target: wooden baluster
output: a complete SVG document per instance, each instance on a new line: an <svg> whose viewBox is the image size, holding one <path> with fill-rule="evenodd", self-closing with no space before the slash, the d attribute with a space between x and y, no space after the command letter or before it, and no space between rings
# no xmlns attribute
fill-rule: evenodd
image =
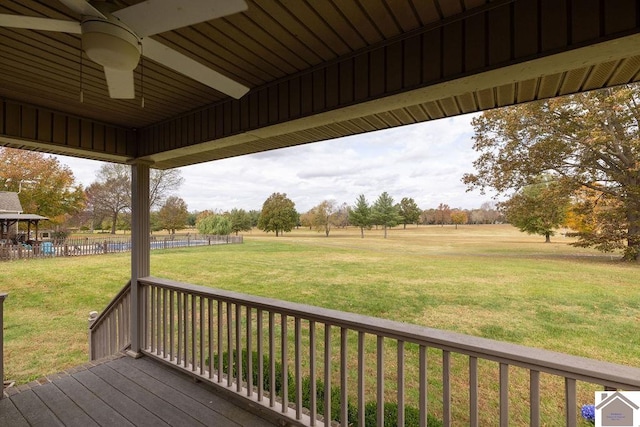
<svg viewBox="0 0 640 427"><path fill-rule="evenodd" d="M195 295L191 295L191 370L196 373L197 369L197 364L198 360L197 353L197 340L198 334L196 326L197 324L197 297Z"/></svg>
<svg viewBox="0 0 640 427"><path fill-rule="evenodd" d="M325 427L330 427L331 425L331 384L331 325L325 323L324 348L324 415Z"/></svg>
<svg viewBox="0 0 640 427"><path fill-rule="evenodd" d="M275 405L276 392L275 387L275 378L276 374L275 365L275 341L274 318L274 313L269 311L269 323L268 327L269 343L269 364L270 376L269 374L270 381L269 388L270 396L270 407L274 407Z"/></svg>
<svg viewBox="0 0 640 427"><path fill-rule="evenodd" d="M183 353L182 348L182 344L183 340L182 336L183 332L183 302L182 302L184 295L182 292L177 292L177 314L178 318L177 325L177 357L176 364L180 365L182 362Z"/></svg>
<svg viewBox="0 0 640 427"><path fill-rule="evenodd" d="M383 336L377 336L377 375L376 379L377 385L377 427L384 427L384 340Z"/></svg>
<svg viewBox="0 0 640 427"><path fill-rule="evenodd" d="M450 370L450 351L443 351L442 356L442 368L443 400L443 425L447 427L451 425L451 393Z"/></svg>
<svg viewBox="0 0 640 427"><path fill-rule="evenodd" d="M235 305L236 310L235 317L235 338L236 343L235 347L236 355L236 368L237 372L236 379L236 391L239 392L242 390L242 376L243 369L242 356L242 345L241 341L242 335L241 327L242 323L242 319L241 310L242 308L240 304Z"/></svg>
<svg viewBox="0 0 640 427"><path fill-rule="evenodd" d="M281 345L282 385L282 413L288 413L288 322L286 314L281 314Z"/></svg>
<svg viewBox="0 0 640 427"><path fill-rule="evenodd" d="M183 322L183 335L184 367L188 369L189 359L189 299L190 295L185 293L183 297L183 317L184 315Z"/></svg>
<svg viewBox="0 0 640 427"><path fill-rule="evenodd" d="M209 379L213 379L214 371L214 338L213 305L213 301L211 298L207 298L208 322L208 355L209 361L208 365L209 373Z"/></svg>
<svg viewBox="0 0 640 427"><path fill-rule="evenodd" d="M262 403L264 391L264 359L263 348L264 344L263 329L263 313L262 309L257 309L257 320L256 324L257 332L257 364L258 374L257 378L258 396L258 401Z"/></svg>
<svg viewBox="0 0 640 427"><path fill-rule="evenodd" d="M365 426L365 364L366 359L365 344L365 333L360 331L358 335L358 399L357 403L358 407L358 426Z"/></svg>
<svg viewBox="0 0 640 427"><path fill-rule="evenodd" d="M348 354L348 329L343 327L340 330L340 388L341 386L340 395L340 414L341 426L348 427L348 384L347 386L348 372L347 360Z"/></svg>
<svg viewBox="0 0 640 427"><path fill-rule="evenodd" d="M565 378L565 401L566 423L566 427L576 427L577 423L576 409L577 403L576 380L571 378Z"/></svg>
<svg viewBox="0 0 640 427"><path fill-rule="evenodd" d="M310 383L310 425L313 427L316 425L317 411L317 392L316 369L316 325L315 321L309 321L309 361Z"/></svg>
<svg viewBox="0 0 640 427"><path fill-rule="evenodd" d="M227 362L228 366L226 374L227 374L227 386L230 387L232 386L233 378L233 362L234 364L233 355L233 331L232 326L233 322L232 309L232 303L228 302L226 304L226 309L227 315L226 319L227 333Z"/></svg>
<svg viewBox="0 0 640 427"><path fill-rule="evenodd" d="M420 427L427 427L428 415L428 380L427 347L420 345L419 350L419 395Z"/></svg>
<svg viewBox="0 0 640 427"><path fill-rule="evenodd" d="M163 358L167 358L168 352L167 350L168 346L168 302L169 304L168 298L169 290L163 288L163 326L162 337L163 335L162 344L162 354Z"/></svg>
<svg viewBox="0 0 640 427"><path fill-rule="evenodd" d="M223 345L224 341L223 334L224 327L223 322L223 304L221 300L217 300L217 313L218 323L217 327L218 361L217 371L218 379L218 383L223 383Z"/></svg>
<svg viewBox="0 0 640 427"><path fill-rule="evenodd" d="M532 370L530 372L530 427L540 427L540 372Z"/></svg>
<svg viewBox="0 0 640 427"><path fill-rule="evenodd" d="M156 355L161 355L162 330L161 326L162 322L162 310L161 308L163 303L162 300L162 290L156 287L155 291L156 293L156 303L155 307L156 311L156 344L155 342Z"/></svg>
<svg viewBox="0 0 640 427"><path fill-rule="evenodd" d="M301 357L301 320L299 317L295 317L295 367L294 371L295 379L295 395L296 419L301 421L302 413L302 388Z"/></svg>
<svg viewBox="0 0 640 427"><path fill-rule="evenodd" d="M404 376L405 366L405 354L404 341L398 340L397 345L397 412L398 410L397 421L398 427L404 427L405 421L405 416L404 412L405 404L405 380Z"/></svg>
<svg viewBox="0 0 640 427"><path fill-rule="evenodd" d="M247 362L246 366L247 390L247 396L251 397L253 390L253 340L252 336L253 332L252 327L252 311L251 307L247 306L246 309L246 346Z"/></svg>
<svg viewBox="0 0 640 427"><path fill-rule="evenodd" d="M169 292L169 354L169 358L172 363L174 363L175 349L174 344L175 346L174 336L175 332L174 327L175 329L175 319L174 321L175 313L175 293L172 289Z"/></svg>
<svg viewBox="0 0 640 427"><path fill-rule="evenodd" d="M478 426L479 419L478 402L478 367L477 358L470 356L469 359L469 396L470 426L474 427Z"/></svg>
<svg viewBox="0 0 640 427"><path fill-rule="evenodd" d="M199 337L200 343L199 349L200 353L199 355L200 371L200 375L205 375L205 357L206 333L205 322L206 318L205 303L205 298L201 296L199 298L199 318L200 322L199 327Z"/></svg>
<svg viewBox="0 0 640 427"><path fill-rule="evenodd" d="M509 427L509 365L500 362L500 427Z"/></svg>

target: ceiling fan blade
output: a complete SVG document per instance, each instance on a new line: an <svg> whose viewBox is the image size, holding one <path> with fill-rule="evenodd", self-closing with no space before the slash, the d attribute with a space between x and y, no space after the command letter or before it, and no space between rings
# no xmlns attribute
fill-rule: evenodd
<svg viewBox="0 0 640 427"><path fill-rule="evenodd" d="M105 15L85 0L58 0L65 5L70 9L84 16L88 16L99 17L107 19Z"/></svg>
<svg viewBox="0 0 640 427"><path fill-rule="evenodd" d="M112 12L115 16L136 32L139 37L144 37L199 23L246 10L247 6L244 0L149 0Z"/></svg>
<svg viewBox="0 0 640 427"><path fill-rule="evenodd" d="M112 68L104 67L104 71L108 87L110 97L117 99L131 99L135 98L134 79L134 72L128 70L124 71Z"/></svg>
<svg viewBox="0 0 640 427"><path fill-rule="evenodd" d="M147 37L142 40L142 54L150 59L223 93L238 99L248 92L249 88L217 72L194 60L172 49L161 43Z"/></svg>
<svg viewBox="0 0 640 427"><path fill-rule="evenodd" d="M49 31L62 32L76 34L80 34L81 30L80 23L74 21L58 20L45 18L26 16L4 14L0 14L0 27L21 28L35 30Z"/></svg>

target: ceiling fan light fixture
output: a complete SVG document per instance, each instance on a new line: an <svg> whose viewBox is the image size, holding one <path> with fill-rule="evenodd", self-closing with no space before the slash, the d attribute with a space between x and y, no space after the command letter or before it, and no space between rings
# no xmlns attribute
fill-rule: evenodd
<svg viewBox="0 0 640 427"><path fill-rule="evenodd" d="M82 22L81 26L82 30L82 41L83 49L89 59L104 67L124 71L129 71L134 70L139 62L140 56L140 46L138 38L129 30L121 24L112 21L96 20L87 20Z"/></svg>

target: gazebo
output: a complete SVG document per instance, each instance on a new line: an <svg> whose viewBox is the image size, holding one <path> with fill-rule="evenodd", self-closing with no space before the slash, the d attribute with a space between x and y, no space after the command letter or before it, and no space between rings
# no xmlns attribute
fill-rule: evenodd
<svg viewBox="0 0 640 427"><path fill-rule="evenodd" d="M38 223L43 220L48 220L48 218L37 214L25 214L21 205L18 194L14 192L0 192L0 241L3 242L17 237L18 232L10 234L10 228L14 225L22 222L27 224L27 232L25 241L28 241L31 233L31 226L35 226L35 240L37 243L38 237Z"/></svg>
<svg viewBox="0 0 640 427"><path fill-rule="evenodd" d="M0 241L7 239L9 239L9 231L10 227L21 222L26 223L27 225L27 232L25 241L30 241L29 237L31 233L31 226L35 226L35 241L38 242L38 223L43 220L47 220L49 218L35 214L0 214Z"/></svg>

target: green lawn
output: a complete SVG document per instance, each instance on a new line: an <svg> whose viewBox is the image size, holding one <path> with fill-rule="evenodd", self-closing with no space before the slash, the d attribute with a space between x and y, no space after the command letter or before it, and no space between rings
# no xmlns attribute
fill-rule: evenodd
<svg viewBox="0 0 640 427"><path fill-rule="evenodd" d="M509 226L423 227L390 230L388 239L383 239L381 230L368 230L362 240L357 230L333 230L329 238L310 230L296 230L281 237L255 232L245 235L245 244L159 251L152 251L152 275L170 279L408 322L640 367L640 337L635 326L640 318L640 266L621 263L617 257L568 246L566 238L557 237L548 245L540 237L524 235ZM87 315L90 310L100 310L126 282L129 272L129 254L0 263L0 291L10 293L5 305L5 376L22 383L87 361Z"/></svg>

